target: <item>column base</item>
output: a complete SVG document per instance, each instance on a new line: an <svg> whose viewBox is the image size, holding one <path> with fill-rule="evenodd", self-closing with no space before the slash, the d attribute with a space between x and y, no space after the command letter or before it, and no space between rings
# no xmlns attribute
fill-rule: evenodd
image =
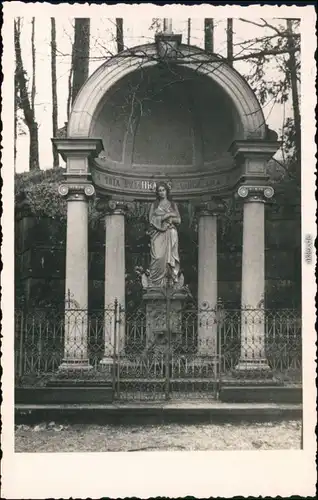
<svg viewBox="0 0 318 500"><path fill-rule="evenodd" d="M194 358L184 365L181 369L185 377L210 379L212 383L218 370L217 365L217 359L212 356L201 355L197 354ZM178 366L182 356L176 360L176 364L175 369L178 374ZM184 357L187 359L187 356Z"/></svg>
<svg viewBox="0 0 318 500"><path fill-rule="evenodd" d="M196 353L196 357L194 360L194 364L209 364L217 362L218 358L217 353L213 352L198 352Z"/></svg>
<svg viewBox="0 0 318 500"><path fill-rule="evenodd" d="M92 369L93 367L89 364L89 360L87 359L75 360L70 360L66 359L64 360L63 360L61 365L58 367L58 371L66 372L67 371L87 371Z"/></svg>
<svg viewBox="0 0 318 500"><path fill-rule="evenodd" d="M213 342L209 339L205 341L204 339L200 339L198 342L197 355L196 353L197 356L202 358L207 357L216 357L218 353L217 352L217 347L216 342Z"/></svg>
<svg viewBox="0 0 318 500"><path fill-rule="evenodd" d="M243 359L239 360L239 362L235 369L240 371L253 370L270 371L271 369L266 359L265 358L257 360L253 359L249 360Z"/></svg>
<svg viewBox="0 0 318 500"><path fill-rule="evenodd" d="M117 365L119 361L119 364L131 364L135 362L133 361L126 356L125 353L120 354L114 361L114 357L110 356L104 356L99 363L101 367L106 367L114 365L114 364Z"/></svg>
<svg viewBox="0 0 318 500"><path fill-rule="evenodd" d="M113 366L114 362L114 358L111 356L105 356L100 360L99 364L101 368L106 368L112 366Z"/></svg>
<svg viewBox="0 0 318 500"><path fill-rule="evenodd" d="M258 360L253 359L251 360L240 360L238 364L233 371L233 375L239 377L245 377L250 376L254 378L261 376L261 378L271 378L273 375L272 371L266 359L262 358Z"/></svg>

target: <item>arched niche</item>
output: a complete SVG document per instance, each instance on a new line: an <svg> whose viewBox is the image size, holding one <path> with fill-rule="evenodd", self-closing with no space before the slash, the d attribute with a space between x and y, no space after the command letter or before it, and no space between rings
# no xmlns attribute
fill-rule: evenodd
<svg viewBox="0 0 318 500"><path fill-rule="evenodd" d="M222 59L214 55L209 55L196 47L180 45L179 58L176 64L170 68L172 76L176 69L192 71L192 78L204 76L221 89L230 100L237 120L235 135L235 139L264 139L266 132L264 116L254 93L242 76ZM127 76L135 72L145 74L149 68L158 67L158 61L155 43L130 49L107 61L94 72L81 89L75 101L71 114L68 127L68 137L91 137L96 128L96 122L108 93L117 84Z"/></svg>
<svg viewBox="0 0 318 500"><path fill-rule="evenodd" d="M234 138L242 136L242 127L239 117L228 96L219 86L206 77L186 68L177 68L172 72L169 67L155 66L145 70L137 70L122 79L105 95L98 108L91 131L92 137L99 137L103 140L105 160L107 164L119 169L131 170L174 171L205 170L211 168L215 162L231 156L226 154Z"/></svg>

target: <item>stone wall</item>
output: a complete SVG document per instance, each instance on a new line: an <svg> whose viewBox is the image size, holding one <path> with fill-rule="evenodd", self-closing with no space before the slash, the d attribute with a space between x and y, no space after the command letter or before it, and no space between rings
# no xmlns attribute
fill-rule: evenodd
<svg viewBox="0 0 318 500"><path fill-rule="evenodd" d="M46 301L62 304L64 298L65 248L65 222L44 218L38 218L20 214L16 221L16 287L17 303L23 294L27 303L40 304ZM267 307L300 307L301 294L300 289L301 280L300 257L300 214L298 205L284 205L277 207L268 206L266 217L266 293L265 298ZM224 303L236 307L240 305L241 279L242 224L240 210L233 216L230 224L219 224L218 237L218 294ZM148 240L145 231L144 218L140 218L132 224L130 220L126 227L126 271L128 300L135 300L140 290L137 275L134 271L135 266L147 267L149 256ZM104 284L104 225L102 221L89 231L89 307L98 308L103 306ZM197 281L197 235L195 223L191 224L185 213L184 222L179 231L181 263L187 283L195 296Z"/></svg>

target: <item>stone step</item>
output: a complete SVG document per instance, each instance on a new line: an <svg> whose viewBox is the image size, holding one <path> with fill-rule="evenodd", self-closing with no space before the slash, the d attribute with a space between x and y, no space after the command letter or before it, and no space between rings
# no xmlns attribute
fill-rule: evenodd
<svg viewBox="0 0 318 500"><path fill-rule="evenodd" d="M216 380L212 378L171 378L169 382L174 384L191 383L205 383L216 382ZM121 378L119 379L120 383L137 383L135 382L142 383L165 383L166 379L164 378Z"/></svg>

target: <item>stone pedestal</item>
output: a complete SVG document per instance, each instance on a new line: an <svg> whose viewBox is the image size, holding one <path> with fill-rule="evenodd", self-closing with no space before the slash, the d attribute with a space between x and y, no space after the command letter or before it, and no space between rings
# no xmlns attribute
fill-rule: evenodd
<svg viewBox="0 0 318 500"><path fill-rule="evenodd" d="M162 352L169 341L168 336L170 328L170 337L171 345L177 346L182 340L182 309L184 301L187 296L187 292L183 288L172 293L168 291L167 293L163 290L155 288L150 288L144 292L143 299L146 305L146 351L153 349L156 352Z"/></svg>

